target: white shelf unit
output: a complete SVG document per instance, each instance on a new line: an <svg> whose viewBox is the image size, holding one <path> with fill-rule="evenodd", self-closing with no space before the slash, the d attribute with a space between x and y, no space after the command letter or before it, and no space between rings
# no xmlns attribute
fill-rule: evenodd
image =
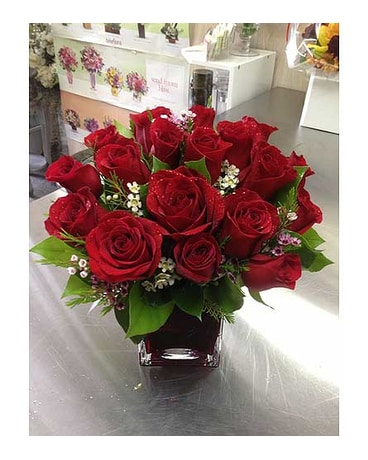
<svg viewBox="0 0 368 460"><path fill-rule="evenodd" d="M228 72L228 80L227 97L223 104L216 109L218 113L228 110L263 93L271 89L275 64L276 53L274 51L260 50L255 50L259 55L251 57L231 56L227 59L215 61L205 61L205 54L200 47L190 47L182 50L182 54L190 65L190 75L194 69L201 68L211 69L214 73L214 84L218 73ZM214 101L217 95L214 94Z"/></svg>

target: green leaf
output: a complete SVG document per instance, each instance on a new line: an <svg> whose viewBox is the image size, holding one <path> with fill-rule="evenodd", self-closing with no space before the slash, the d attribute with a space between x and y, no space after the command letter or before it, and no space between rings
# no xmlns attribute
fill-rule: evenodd
<svg viewBox="0 0 368 460"><path fill-rule="evenodd" d="M203 289L198 285L192 283L186 282L180 283L175 283L175 287L172 295L176 305L184 312L201 319L204 301Z"/></svg>
<svg viewBox="0 0 368 460"><path fill-rule="evenodd" d="M139 192L142 205L142 209L141 210L143 214L143 217L148 217L149 214L147 210L146 204L146 200L148 192L148 184L142 184L144 185L140 185L140 190Z"/></svg>
<svg viewBox="0 0 368 460"><path fill-rule="evenodd" d="M128 128L121 124L119 121L116 120L115 119L113 123L117 130L119 134L120 134L129 139L134 137L134 135L132 131Z"/></svg>
<svg viewBox="0 0 368 460"><path fill-rule="evenodd" d="M315 229L311 228L304 233L303 234L303 238L308 244L311 248L315 248L319 246L321 244L325 242L325 240L320 237L320 236Z"/></svg>
<svg viewBox="0 0 368 460"><path fill-rule="evenodd" d="M184 162L184 165L189 168L195 170L201 174L206 178L208 182L211 182L211 178L208 170L206 164L205 158L203 156L200 160L190 161Z"/></svg>
<svg viewBox="0 0 368 460"><path fill-rule="evenodd" d="M130 118L129 120L129 124L130 130L133 135L134 138L135 125L134 121Z"/></svg>
<svg viewBox="0 0 368 460"><path fill-rule="evenodd" d="M51 236L44 240L30 249L30 253L31 252L41 255L44 259L38 261L39 263L46 264L52 264L57 266L66 267L70 266L70 259L72 255L76 255L80 258L84 258L87 256L85 254L75 248L70 246L63 241L53 236Z"/></svg>
<svg viewBox="0 0 368 460"><path fill-rule="evenodd" d="M297 233L289 231L290 234L301 240L302 244L300 246L290 250L289 252L296 253L300 256L301 260L302 267L308 271L315 272L322 270L327 265L333 264L333 262L323 255L322 251L318 250L313 247L316 243L317 240L321 240L321 237L317 238L313 232L306 235L306 237Z"/></svg>
<svg viewBox="0 0 368 460"><path fill-rule="evenodd" d="M129 310L128 308L120 309L114 308L115 316L119 324L123 329L126 333L128 331L129 325Z"/></svg>
<svg viewBox="0 0 368 460"><path fill-rule="evenodd" d="M171 299L158 305L152 306L144 290L139 283L135 283L129 293L129 327L127 331L126 337L131 338L135 336L142 335L158 330L163 324L165 324L172 312L174 307L174 301Z"/></svg>
<svg viewBox="0 0 368 460"><path fill-rule="evenodd" d="M329 259L320 252L319 252L314 259L310 265L308 266L307 270L311 272L316 272L320 271L325 267L334 263L334 262Z"/></svg>
<svg viewBox="0 0 368 460"><path fill-rule="evenodd" d="M169 164L166 163L157 158L158 157L153 156L153 160L152 173L154 173L160 170L169 170L171 169Z"/></svg>
<svg viewBox="0 0 368 460"><path fill-rule="evenodd" d="M272 200L276 205L280 204L289 203L290 200L296 201L297 197L297 189L303 177L307 170L308 170L309 166L294 166L294 168L297 172L297 176L294 181L287 184L276 193Z"/></svg>
<svg viewBox="0 0 368 460"><path fill-rule="evenodd" d="M230 313L241 308L243 306L244 294L238 285L234 283L230 280L228 276L224 276L218 280L217 285L213 284L206 286L205 291L205 298L208 302L216 305L220 308L222 312L226 313Z"/></svg>
<svg viewBox="0 0 368 460"><path fill-rule="evenodd" d="M69 278L64 290L61 296L61 298L63 298L75 295L76 296L85 296L95 292L92 290L91 285L82 280L78 275L71 275Z"/></svg>
<svg viewBox="0 0 368 460"><path fill-rule="evenodd" d="M129 308L125 308L121 310L119 309L114 308L114 311L116 319L119 324L125 332L126 334L129 328ZM137 344L144 338L144 334L139 336L134 336L128 338L134 343Z"/></svg>
<svg viewBox="0 0 368 460"><path fill-rule="evenodd" d="M253 299L260 303L261 303L270 308L274 309L273 307L264 302L259 291L256 291L248 289L249 293Z"/></svg>
<svg viewBox="0 0 368 460"><path fill-rule="evenodd" d="M142 184L144 185L140 185L140 189L139 192L141 200L142 201L144 200L145 202L148 192L148 184Z"/></svg>
<svg viewBox="0 0 368 460"><path fill-rule="evenodd" d="M153 115L151 110L147 110L147 117L151 123L153 120Z"/></svg>

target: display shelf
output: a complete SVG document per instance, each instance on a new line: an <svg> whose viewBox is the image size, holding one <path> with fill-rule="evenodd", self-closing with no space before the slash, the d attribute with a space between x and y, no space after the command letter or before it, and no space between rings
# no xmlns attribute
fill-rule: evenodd
<svg viewBox="0 0 368 460"><path fill-rule="evenodd" d="M334 76L333 78L313 73L310 78L303 109L299 125L337 134L339 134L339 79Z"/></svg>
<svg viewBox="0 0 368 460"><path fill-rule="evenodd" d="M204 68L213 70L214 76L214 89L213 98L217 112L221 113L253 98L271 89L272 85L276 54L274 51L260 50L255 50L259 55L250 57L230 56L229 58L215 61L207 61L206 58L205 48L201 46L195 46L182 49L182 53L189 64L191 72L197 68ZM216 82L219 81L225 82L225 86Z"/></svg>

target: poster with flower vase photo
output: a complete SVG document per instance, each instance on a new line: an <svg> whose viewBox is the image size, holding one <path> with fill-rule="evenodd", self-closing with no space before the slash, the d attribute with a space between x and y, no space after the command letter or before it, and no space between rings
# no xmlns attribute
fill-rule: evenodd
<svg viewBox="0 0 368 460"><path fill-rule="evenodd" d="M110 46L92 45L85 42L55 37L55 48L58 56L57 69L61 90L92 99L106 102L113 105L135 111L140 111L146 108L169 103L176 110L187 109L187 96L189 75L187 63L181 58L136 53L120 48L114 48Z"/></svg>

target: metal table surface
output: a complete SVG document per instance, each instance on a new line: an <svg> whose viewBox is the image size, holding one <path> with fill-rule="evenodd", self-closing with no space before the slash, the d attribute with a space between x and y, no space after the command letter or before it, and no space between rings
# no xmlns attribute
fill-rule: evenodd
<svg viewBox="0 0 368 460"><path fill-rule="evenodd" d="M338 379L339 357L338 274L338 158L339 136L298 126L305 93L286 89L276 88L219 116L234 121L245 115L254 116L258 121L276 125L279 129L269 140L288 155L294 149L305 156L316 174L308 179L307 186L312 198L324 211L324 222L316 227L324 242L325 255L336 262L317 274L305 273L294 291L277 288L264 293L262 298L275 309L268 308L246 297L243 308L237 312L235 325L225 325L220 367L216 369L196 368L141 368L138 364L136 346L126 339L113 314L101 317L97 309L89 314L89 305L70 309L59 299L68 276L62 269L35 263L36 255L30 254L30 436L335 436L339 434L339 384ZM58 191L30 203L30 247L47 237L43 222L50 203L62 192Z"/></svg>

